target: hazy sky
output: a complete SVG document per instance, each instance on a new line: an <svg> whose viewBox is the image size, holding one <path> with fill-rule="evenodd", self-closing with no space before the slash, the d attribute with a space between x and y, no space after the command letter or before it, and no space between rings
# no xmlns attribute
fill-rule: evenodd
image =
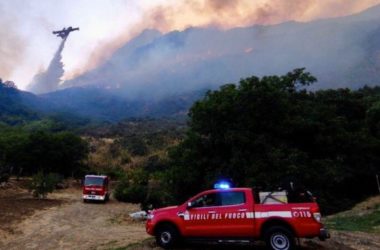
<svg viewBox="0 0 380 250"><path fill-rule="evenodd" d="M347 15L361 11L376 4L380 4L380 0L0 0L0 77L4 80L10 80L15 81L19 88L24 89L36 73L42 71L46 68L58 47L61 39L53 35L52 31L61 29L69 26L80 27L80 32L74 32L70 35L63 52L63 62L65 66L65 79L71 78L95 67L132 37L146 28L155 28L165 32L177 29L181 30L191 26L206 26L211 25L223 28L227 28L257 24L273 24L289 20L306 21L322 18Z"/></svg>

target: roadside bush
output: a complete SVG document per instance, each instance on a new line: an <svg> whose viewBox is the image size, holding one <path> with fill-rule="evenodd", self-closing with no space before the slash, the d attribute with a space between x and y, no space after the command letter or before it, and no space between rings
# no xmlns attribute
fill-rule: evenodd
<svg viewBox="0 0 380 250"><path fill-rule="evenodd" d="M40 172L33 176L29 186L29 190L32 192L33 196L37 198L41 198L45 199L46 198L48 193L52 193L55 189L57 184L61 182L63 178L59 175L54 173L45 174L42 172Z"/></svg>
<svg viewBox="0 0 380 250"><path fill-rule="evenodd" d="M173 200L168 191L167 187L160 182L162 173L150 174L142 169L137 169L132 171L123 178L117 186L114 192L114 196L117 200L127 202L136 203L140 204L142 210L147 210L162 207L168 204Z"/></svg>
<svg viewBox="0 0 380 250"><path fill-rule="evenodd" d="M117 191L116 190L115 196L118 200L127 202L136 203L140 203L145 200L146 194L146 187L139 185L129 185L126 187L122 188Z"/></svg>
<svg viewBox="0 0 380 250"><path fill-rule="evenodd" d="M141 185L133 183L132 183L127 179L123 179L117 186L114 192L114 196L117 200L125 202L138 203L139 203L143 202L145 198L147 193L147 189L146 186Z"/></svg>
<svg viewBox="0 0 380 250"><path fill-rule="evenodd" d="M171 200L171 198L168 192L164 189L160 187L151 187L151 185L149 185L148 191L144 201L141 204L141 209L146 211L149 210L166 206L169 202L167 201Z"/></svg>
<svg viewBox="0 0 380 250"><path fill-rule="evenodd" d="M126 202L137 203L142 203L145 199L147 195L147 191L148 175L146 172L141 169L137 169L131 171L124 176L116 187L114 192L114 196L117 200Z"/></svg>

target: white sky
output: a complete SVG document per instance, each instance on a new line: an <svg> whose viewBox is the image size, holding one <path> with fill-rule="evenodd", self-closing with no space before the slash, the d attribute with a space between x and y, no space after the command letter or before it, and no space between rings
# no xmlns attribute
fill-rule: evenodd
<svg viewBox="0 0 380 250"><path fill-rule="evenodd" d="M380 2L380 0L0 0L0 78L14 81L20 89L25 89L35 74L46 68L58 47L61 39L52 34L52 30L61 30L64 26L80 27L80 31L72 32L63 51L63 60L66 78L89 64L92 53L96 52L96 48L103 48L108 42L120 41L120 37L146 22L148 26L159 28L164 31L183 28L187 26L196 26L216 23L226 27L241 26L261 22L258 18L252 18L253 15L264 14L268 20L261 23L271 23L294 19L302 21L318 18L348 14L362 10ZM162 17L157 18L157 12L150 12L158 6L163 6ZM143 20L148 18L150 13L154 13L151 21ZM167 24L160 26L159 22ZM304 15L300 19L300 13ZM224 15L221 19L219 14ZM300 6L299 11L295 10Z"/></svg>

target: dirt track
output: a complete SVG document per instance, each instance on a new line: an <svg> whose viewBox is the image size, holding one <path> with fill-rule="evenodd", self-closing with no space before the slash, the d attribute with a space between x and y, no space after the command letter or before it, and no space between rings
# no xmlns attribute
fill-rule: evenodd
<svg viewBox="0 0 380 250"><path fill-rule="evenodd" d="M0 189L0 249L112 249L130 245L128 249L140 250L159 249L145 232L144 222L131 221L128 214L139 209L137 205L122 203L112 200L106 204L96 203L83 203L81 199L81 189L73 188L58 191L50 195L48 200L34 200L26 190L21 188ZM358 249L368 250L380 249L380 235L350 232L333 232L332 239L322 243L317 240L307 240L302 242L302 250L321 249L347 250ZM251 248L231 246L223 247L189 246L181 250L202 249L252 249ZM262 244L256 244L254 249L265 249Z"/></svg>
<svg viewBox="0 0 380 250"><path fill-rule="evenodd" d="M2 232L4 237L0 237L0 249L107 249L120 246L125 246L133 243L140 242L147 237L143 222L135 222L129 219L128 213L138 210L138 206L124 203L120 203L112 200L106 204L96 203L83 203L81 200L81 193L80 189L72 188L57 192L49 196L51 203L59 200L62 204L51 207L47 206L43 210L37 211L32 215L20 222L16 220L13 226L7 225L7 227L0 226ZM17 206L28 206L31 201L24 200L25 204L20 201ZM15 211L23 208L21 207L15 207Z"/></svg>

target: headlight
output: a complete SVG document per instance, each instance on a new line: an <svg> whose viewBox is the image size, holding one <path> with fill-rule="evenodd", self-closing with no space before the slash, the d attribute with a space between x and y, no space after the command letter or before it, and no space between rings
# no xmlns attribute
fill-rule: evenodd
<svg viewBox="0 0 380 250"><path fill-rule="evenodd" d="M154 214L150 213L147 215L147 218L148 220L152 220L154 218Z"/></svg>
<svg viewBox="0 0 380 250"><path fill-rule="evenodd" d="M321 215L318 211L318 213L313 213L313 215L314 219L318 222L321 222Z"/></svg>

